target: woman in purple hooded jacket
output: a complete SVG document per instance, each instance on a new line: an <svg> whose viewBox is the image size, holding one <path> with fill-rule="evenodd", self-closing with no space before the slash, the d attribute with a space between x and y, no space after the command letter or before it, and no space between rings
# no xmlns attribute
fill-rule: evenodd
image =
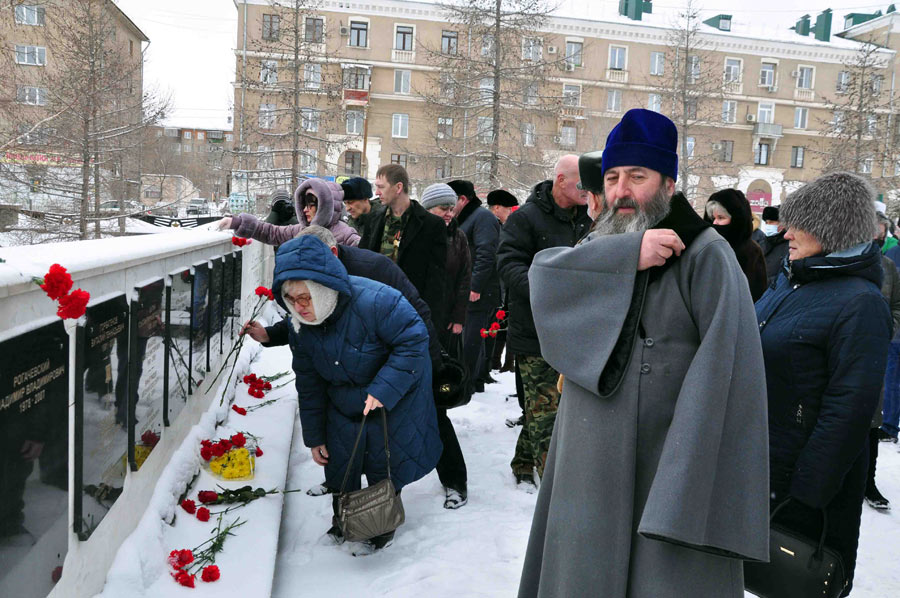
<svg viewBox="0 0 900 598"><path fill-rule="evenodd" d="M303 229L312 224L321 226L330 230L340 245L358 246L360 237L354 229L340 219L343 208L343 190L337 183L317 178L311 178L302 182L294 192L293 201L299 224L279 226L262 221L254 216L246 213L224 218L219 225L220 229L232 229L238 237L250 238L271 245L280 245L293 238ZM315 208L311 223L307 215L314 204Z"/></svg>

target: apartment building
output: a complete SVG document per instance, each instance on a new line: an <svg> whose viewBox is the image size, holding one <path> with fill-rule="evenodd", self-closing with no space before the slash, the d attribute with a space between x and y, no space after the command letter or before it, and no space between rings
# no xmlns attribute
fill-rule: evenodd
<svg viewBox="0 0 900 598"><path fill-rule="evenodd" d="M89 85L84 75L84 48L94 44L100 56L97 80L117 78L115 89L96 94L96 115L110 129L120 122L142 122L141 102L143 87L143 45L150 40L111 0L24 0L8 3L0 9L0 38L4 45L4 54L0 59L0 92L6 101L0 103L0 199L14 204L41 209L59 209L70 211L80 195L83 165L96 163L103 172L102 199L137 198L140 192L139 152L128 151L131 140L121 133L118 139L95 145L92 158L87 159L75 133L76 112L85 106ZM79 18L91 15L94 28L91 35L77 25Z"/></svg>
<svg viewBox="0 0 900 598"><path fill-rule="evenodd" d="M291 124L300 122L301 175L333 177L363 175L372 178L379 165L392 162L407 166L416 189L435 181L471 176L486 191L487 155L491 153L490 116L442 115L429 98L439 94L442 67L435 55L484 52L489 41L472 37L435 4L391 0L379 2L324 0L297 17L306 62L292 71L301 78L302 119L284 118L278 95L266 94L278 84L291 86L282 66L295 59L278 46L282 30L294 17L264 0L234 0L239 18L236 53L238 75L235 83L236 143L245 156L237 169L255 184L250 191L258 197L289 179ZM891 6L886 14L847 15L844 32L832 37L830 9L795 23L750 23L726 14L707 19L700 27L698 48L685 67L689 78L704 73L711 73L715 89L682 105L688 126L680 155L690 166L692 200L705 197L716 188L735 187L747 193L756 211L782 201L786 194L819 175L840 148L837 144L853 66L868 40L879 47L870 53L866 84L882 101L872 108L871 122L864 134L868 144L856 170L870 175L889 195L900 169L892 140L900 130L893 108L898 19ZM553 16L521 44L522 55L549 58L554 67L540 82L540 97L559 97L555 114L538 116L502 138L500 152L510 154L534 147L530 159L545 173L559 155L602 149L607 133L628 109L639 107L675 114L671 76L676 58L671 19L645 13L651 3L622 2L619 13L604 21ZM436 146L467 128L469 146L436 153ZM524 199L525 185L507 185ZM530 184L541 178L529 172ZM493 91L483 86L486 98Z"/></svg>
<svg viewBox="0 0 900 598"><path fill-rule="evenodd" d="M149 127L144 145L143 160L144 172L160 176L177 175L189 178L198 189L201 196L214 201L229 196L234 142L234 136L232 130L177 126L161 125ZM142 202L154 198L147 195L146 187L142 194Z"/></svg>

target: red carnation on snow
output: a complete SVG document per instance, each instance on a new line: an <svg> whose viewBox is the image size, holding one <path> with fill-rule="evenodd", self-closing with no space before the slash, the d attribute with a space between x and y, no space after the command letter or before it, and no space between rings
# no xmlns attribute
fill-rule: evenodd
<svg viewBox="0 0 900 598"><path fill-rule="evenodd" d="M186 499L182 501L180 506L189 514L194 514L196 509L195 502L192 500Z"/></svg>
<svg viewBox="0 0 900 598"><path fill-rule="evenodd" d="M253 373L250 374L246 375L245 375L243 379L243 383L250 384L257 380L257 376Z"/></svg>
<svg viewBox="0 0 900 598"><path fill-rule="evenodd" d="M194 576L190 574L183 570L179 570L172 575L178 583L183 586L194 588L195 586Z"/></svg>
<svg viewBox="0 0 900 598"><path fill-rule="evenodd" d="M160 439L160 436L151 430L147 430L141 435L141 439L142 443L152 448L156 446Z"/></svg>
<svg viewBox="0 0 900 598"><path fill-rule="evenodd" d="M247 410L236 405L232 405L232 410L239 414L240 415L245 415L247 414Z"/></svg>
<svg viewBox="0 0 900 598"><path fill-rule="evenodd" d="M217 565L210 565L202 569L201 579L205 582L212 582L217 581L220 577L220 571Z"/></svg>
<svg viewBox="0 0 900 598"><path fill-rule="evenodd" d="M218 494L213 491L200 491L198 495L198 499L201 503L206 504L215 503L218 499Z"/></svg>
<svg viewBox="0 0 900 598"><path fill-rule="evenodd" d="M187 549L183 549L181 550L175 550L171 551L168 560L171 566L176 569L181 569L193 562L194 558L192 551Z"/></svg>
<svg viewBox="0 0 900 598"><path fill-rule="evenodd" d="M201 457L206 461L210 461L213 456L212 448L209 446L203 446L200 451Z"/></svg>
<svg viewBox="0 0 900 598"><path fill-rule="evenodd" d="M204 522L209 521L210 517L210 512L208 508L204 507L200 507L196 512L196 517L199 521Z"/></svg>
<svg viewBox="0 0 900 598"><path fill-rule="evenodd" d="M56 314L63 319L76 319L81 317L85 313L87 304L90 299L90 294L82 289L77 289L71 293L59 298L59 306Z"/></svg>
<svg viewBox="0 0 900 598"><path fill-rule="evenodd" d="M230 440L233 445L238 448L242 447L246 444L246 440L245 436L241 433L234 434L236 435L231 436Z"/></svg>
<svg viewBox="0 0 900 598"><path fill-rule="evenodd" d="M68 294L73 285L72 278L64 267L58 264L52 264L43 279L34 279L51 300L58 300Z"/></svg>
<svg viewBox="0 0 900 598"><path fill-rule="evenodd" d="M260 447L256 447L255 457L259 457L263 456L263 452L261 448Z"/></svg>

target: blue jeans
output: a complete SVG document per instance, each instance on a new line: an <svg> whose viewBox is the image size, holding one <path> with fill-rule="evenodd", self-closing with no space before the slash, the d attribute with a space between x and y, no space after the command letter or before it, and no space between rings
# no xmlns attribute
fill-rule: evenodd
<svg viewBox="0 0 900 598"><path fill-rule="evenodd" d="M900 423L900 341L892 340L890 344L884 383L883 419L882 430L896 438L898 434Z"/></svg>

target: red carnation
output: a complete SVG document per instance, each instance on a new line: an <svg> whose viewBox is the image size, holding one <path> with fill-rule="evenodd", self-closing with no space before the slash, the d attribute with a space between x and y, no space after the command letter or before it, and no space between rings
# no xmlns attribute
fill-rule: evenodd
<svg viewBox="0 0 900 598"><path fill-rule="evenodd" d="M497 335L497 330L491 330L490 329L489 334L491 337L496 337Z"/></svg>
<svg viewBox="0 0 900 598"><path fill-rule="evenodd" d="M264 398L265 394L262 390L257 388L253 388L248 391L250 395L256 398Z"/></svg>
<svg viewBox="0 0 900 598"><path fill-rule="evenodd" d="M230 440L228 439L221 439L217 444L223 448L226 452L230 450L232 448L232 444Z"/></svg>
<svg viewBox="0 0 900 598"><path fill-rule="evenodd" d="M232 237L232 242L234 246L242 247L250 244L251 240L246 238L236 237Z"/></svg>
<svg viewBox="0 0 900 598"><path fill-rule="evenodd" d="M232 410L241 415L245 415L247 414L247 410L236 405L232 405Z"/></svg>
<svg viewBox="0 0 900 598"><path fill-rule="evenodd" d="M507 312L503 310L498 310L495 317L499 320L503 320L507 317Z"/></svg>
<svg viewBox="0 0 900 598"><path fill-rule="evenodd" d="M178 583L183 586L194 588L195 584L194 576L182 570L180 570L173 574L173 576Z"/></svg>
<svg viewBox="0 0 900 598"><path fill-rule="evenodd" d="M500 329L500 325L499 322L493 322L490 326L490 330L492 331L496 331Z"/></svg>
<svg viewBox="0 0 900 598"><path fill-rule="evenodd" d="M58 300L69 293L73 285L72 279L65 268L58 264L52 264L48 272L42 280L34 279L39 282L40 288L44 291L51 300Z"/></svg>
<svg viewBox="0 0 900 598"><path fill-rule="evenodd" d="M206 461L210 461L213 456L212 448L207 446L203 446L200 451L201 457Z"/></svg>
<svg viewBox="0 0 900 598"><path fill-rule="evenodd" d="M215 565L210 565L202 569L201 579L205 582L212 582L217 581L220 577L220 573L219 568Z"/></svg>
<svg viewBox="0 0 900 598"><path fill-rule="evenodd" d="M270 390L272 389L272 385L270 382L266 381L263 386L263 389L266 390Z"/></svg>
<svg viewBox="0 0 900 598"><path fill-rule="evenodd" d="M159 435L150 430L146 430L141 436L141 441L146 445L152 448L156 446L160 439Z"/></svg>
<svg viewBox="0 0 900 598"><path fill-rule="evenodd" d="M186 499L182 501L180 506L189 514L194 514L196 509L195 502L192 500Z"/></svg>
<svg viewBox="0 0 900 598"><path fill-rule="evenodd" d="M247 384L251 384L257 380L256 374L252 373L251 374L245 375L243 379L243 382Z"/></svg>
<svg viewBox="0 0 900 598"><path fill-rule="evenodd" d="M230 437L231 443L236 447L243 447L246 443L246 438L242 433L238 433Z"/></svg>
<svg viewBox="0 0 900 598"><path fill-rule="evenodd" d="M261 448L260 447L256 447L255 457L259 457L263 456L263 452Z"/></svg>
<svg viewBox="0 0 900 598"><path fill-rule="evenodd" d="M210 511L205 507L200 507L196 512L196 516L199 521L204 522L209 521L210 517Z"/></svg>
<svg viewBox="0 0 900 598"><path fill-rule="evenodd" d="M198 494L198 499L201 503L206 504L215 503L218 499L218 494L213 491L200 491Z"/></svg>
<svg viewBox="0 0 900 598"><path fill-rule="evenodd" d="M201 440L201 446L206 447L211 447L213 443L212 442L212 441L208 439L203 439L205 440Z"/></svg>
<svg viewBox="0 0 900 598"><path fill-rule="evenodd" d="M72 293L59 298L59 306L56 314L63 319L76 319L81 317L85 313L87 304L90 299L90 294L82 289L75 289Z"/></svg>
<svg viewBox="0 0 900 598"><path fill-rule="evenodd" d="M265 297L269 300L274 300L274 295L270 289L263 286L260 286L255 289L255 294L261 297Z"/></svg>
<svg viewBox="0 0 900 598"><path fill-rule="evenodd" d="M480 334L482 338L486 338L488 335L488 331L485 329L481 329L480 332Z"/></svg>
<svg viewBox="0 0 900 598"><path fill-rule="evenodd" d="M192 551L187 549L183 549L181 550L175 550L171 551L168 560L171 566L176 569L181 569L193 562L194 558Z"/></svg>

